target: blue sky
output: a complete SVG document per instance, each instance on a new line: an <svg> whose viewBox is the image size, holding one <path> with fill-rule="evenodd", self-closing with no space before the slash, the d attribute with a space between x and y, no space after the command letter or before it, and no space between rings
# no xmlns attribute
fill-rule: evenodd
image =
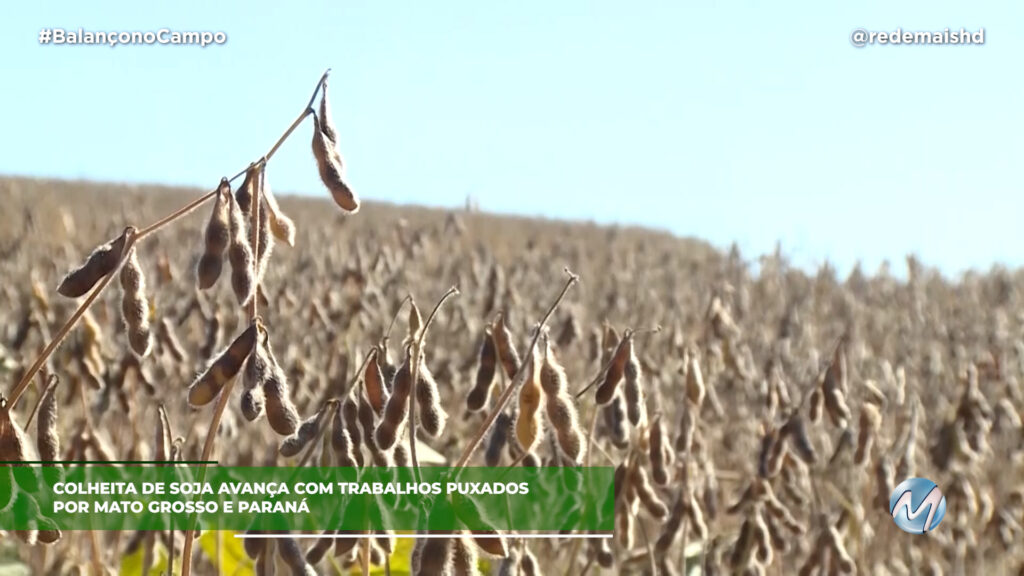
<svg viewBox="0 0 1024 576"><path fill-rule="evenodd" d="M250 2L59 2L20 6L0 21L0 135L0 173L211 187L262 154L303 107L322 69L332 67L332 102L352 183L364 199L458 207L472 194L487 211L656 226L725 246L736 240L748 257L772 251L777 240L798 264L814 265L828 258L843 272L859 259L869 271L888 258L898 269L910 251L952 275L968 267L1024 264L1021 180L1024 152L1024 77L1019 72L1024 51L1024 8L1020 2L808 2L787 7L767 2L370 2L276 3ZM130 30L223 30L229 38L224 46L40 46L36 37L42 27ZM986 29L984 46L851 46L852 29L892 30ZM282 192L325 194L316 177L306 124L274 159L267 177Z"/></svg>

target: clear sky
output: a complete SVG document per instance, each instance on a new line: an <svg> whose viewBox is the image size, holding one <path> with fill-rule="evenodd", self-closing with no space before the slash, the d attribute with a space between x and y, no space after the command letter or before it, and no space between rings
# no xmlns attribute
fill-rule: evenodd
<svg viewBox="0 0 1024 576"><path fill-rule="evenodd" d="M736 240L747 257L772 251L777 240L796 263L813 265L827 258L845 272L858 258L870 272L885 258L900 268L908 252L952 275L966 268L1024 264L1022 169L1024 165L1024 3L975 1L759 2L450 1L446 2L132 2L54 2L9 6L0 21L0 173L209 187L263 154L303 106L322 70L332 67L331 98L351 181L363 199L454 207L472 194L487 211L656 226L725 246ZM223 30L229 38L223 46L41 46L37 36L42 27L103 30ZM280 192L326 194L316 176L306 124L272 161L267 180ZM886 31L986 28L984 46L852 46L849 33L856 28Z"/></svg>

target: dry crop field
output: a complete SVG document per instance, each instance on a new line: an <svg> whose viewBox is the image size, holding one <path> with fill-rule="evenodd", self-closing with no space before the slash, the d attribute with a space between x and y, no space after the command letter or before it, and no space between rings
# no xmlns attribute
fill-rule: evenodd
<svg viewBox="0 0 1024 576"><path fill-rule="evenodd" d="M1024 374L1024 307L1021 274L999 269L950 282L911 259L907 281L881 271L842 278L826 267L811 275L791 267L780 253L754 263L737 253L651 231L361 203L357 212L328 197L281 197L249 219L240 178L225 193L7 178L0 180L0 357L5 399L0 412L1 459L199 460L209 456L227 465L345 465L408 464L568 466L587 463L617 467L616 534L612 540L442 539L418 541L411 549L390 538L251 542L233 565L239 574L407 573L424 574L681 574L870 574L1019 574L1024 566L1020 380ZM124 573L124 558L139 554L146 565L184 556L194 574L212 574L227 561L181 535L40 531L0 534L0 555L11 574ZM939 529L926 537L901 533L886 514L893 486L911 475L932 478L945 492L949 509ZM35 375L31 366L98 282L111 281ZM148 236L138 232L202 195L213 200ZM417 455L403 439L411 428L418 436ZM222 208L225 230L209 232Z"/></svg>

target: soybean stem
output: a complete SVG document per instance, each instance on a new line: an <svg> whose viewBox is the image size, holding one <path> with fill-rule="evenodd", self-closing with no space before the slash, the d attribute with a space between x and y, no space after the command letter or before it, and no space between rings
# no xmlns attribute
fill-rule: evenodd
<svg viewBox="0 0 1024 576"><path fill-rule="evenodd" d="M627 341L633 337L634 333L633 329L627 329L613 351L609 354L609 358L605 364L600 370L593 380L575 394L574 398L579 398L594 386L598 384L614 362L619 350Z"/></svg>
<svg viewBox="0 0 1024 576"><path fill-rule="evenodd" d="M417 484L421 482L416 447L416 419L418 378L422 355L422 349L428 329L440 308L450 297L459 294L458 288L453 286L446 292L436 304L424 324L420 329L411 351L412 358L411 375L413 390L410 396L409 436L410 448L410 455Z"/></svg>
<svg viewBox="0 0 1024 576"><path fill-rule="evenodd" d="M209 200L215 197L219 190L219 186L214 190L209 192L187 204L181 208L164 217L150 225L140 230L137 235L137 239L141 239L155 232L174 221L190 213Z"/></svg>
<svg viewBox="0 0 1024 576"><path fill-rule="evenodd" d="M341 395L339 395L338 400L340 402L340 397L351 392L352 388L356 385L360 377L371 360L373 360L379 352L375 348L371 348L364 358L360 366L350 380L346 382L345 387L342 391Z"/></svg>
<svg viewBox="0 0 1024 576"><path fill-rule="evenodd" d="M284 142L298 126L309 114L314 113L313 105L320 90L324 85L331 70L327 69L323 74L316 86L307 106L293 122L285 132L272 147L265 156L266 161L269 161Z"/></svg>
<svg viewBox="0 0 1024 576"><path fill-rule="evenodd" d="M263 190L263 167L261 166L258 173L254 177L259 180L250 184L253 191L250 202L250 232L251 236L250 241L253 258L252 268L253 280L253 291L249 314L250 322L258 316L258 297L260 288L259 265L259 253L258 238L260 231L260 220L259 216L260 200ZM265 164L265 159L260 161ZM254 169L254 164L249 170Z"/></svg>
<svg viewBox="0 0 1024 576"><path fill-rule="evenodd" d="M394 313L386 331L382 339L383 342L387 342L390 336L391 331L393 327L397 320L398 316L406 303L410 302L412 299L411 295L406 295L400 302L397 309Z"/></svg>
<svg viewBox="0 0 1024 576"><path fill-rule="evenodd" d="M594 405L588 429L587 444L587 450L584 459L584 467L590 467L593 455L593 450L596 446L595 438L594 440L597 417L600 407ZM569 556L569 564L566 571L566 576L570 576L569 575L576 562L577 557L581 542L581 539L576 539L573 544L572 551Z"/></svg>
<svg viewBox="0 0 1024 576"><path fill-rule="evenodd" d="M59 378L55 375L50 375L44 388L36 401L32 410L22 427L27 430L35 416L36 416L41 406L43 400L49 392L59 384Z"/></svg>
<svg viewBox="0 0 1024 576"><path fill-rule="evenodd" d="M662 329L661 325L657 325L653 328L639 330L627 329L611 354L608 360L592 381L574 395L575 398L579 398L591 388L599 383L601 379L610 368L620 347L624 345L628 339L631 339L639 335L659 333Z"/></svg>
<svg viewBox="0 0 1024 576"><path fill-rule="evenodd" d="M236 378L232 378L227 383L221 393L209 426L200 460L204 462L209 461L212 453L220 421L229 399ZM184 543L182 555L182 569L181 576L189 576L191 572L191 565L194 531L194 516L185 533ZM200 475L198 481L201 485L205 480L206 467L204 463L200 467Z"/></svg>

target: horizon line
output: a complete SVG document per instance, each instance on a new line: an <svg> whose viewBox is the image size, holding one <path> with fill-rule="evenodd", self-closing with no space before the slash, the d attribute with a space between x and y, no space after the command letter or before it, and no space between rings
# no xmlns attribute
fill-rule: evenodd
<svg viewBox="0 0 1024 576"><path fill-rule="evenodd" d="M974 274L986 275L1000 269L1013 273L1024 271L1024 264L1013 264L993 259L989 264L955 268L924 261L918 253L912 250L895 260L891 258L879 258L874 271L868 271L863 257L857 257L845 265L846 270L841 270L833 257L810 256L796 257L796 250L791 246L788 251L780 238L775 239L773 250L744 249L739 239L721 242L654 224L591 218L548 215L541 213L516 212L476 207L468 209L465 202L455 205L421 203L413 201L399 201L364 198L363 203L397 208L456 213L594 227L613 230L633 230L668 236L678 240L699 243L718 252L725 259L735 246L752 276L759 274L761 260L780 255L787 268L800 270L809 276L817 275L826 266L832 269L840 281L845 280L858 268L867 278L876 278L884 266L891 277L902 282L908 279L906 260L915 258L926 274L933 271L946 281L960 282L967 276ZM0 171L0 180L46 181L132 188L162 188L168 191L206 193L213 190L196 184L107 179L30 174ZM275 195L297 199L330 202L327 196L314 192L277 189ZM466 194L466 201L479 199L472 194Z"/></svg>

